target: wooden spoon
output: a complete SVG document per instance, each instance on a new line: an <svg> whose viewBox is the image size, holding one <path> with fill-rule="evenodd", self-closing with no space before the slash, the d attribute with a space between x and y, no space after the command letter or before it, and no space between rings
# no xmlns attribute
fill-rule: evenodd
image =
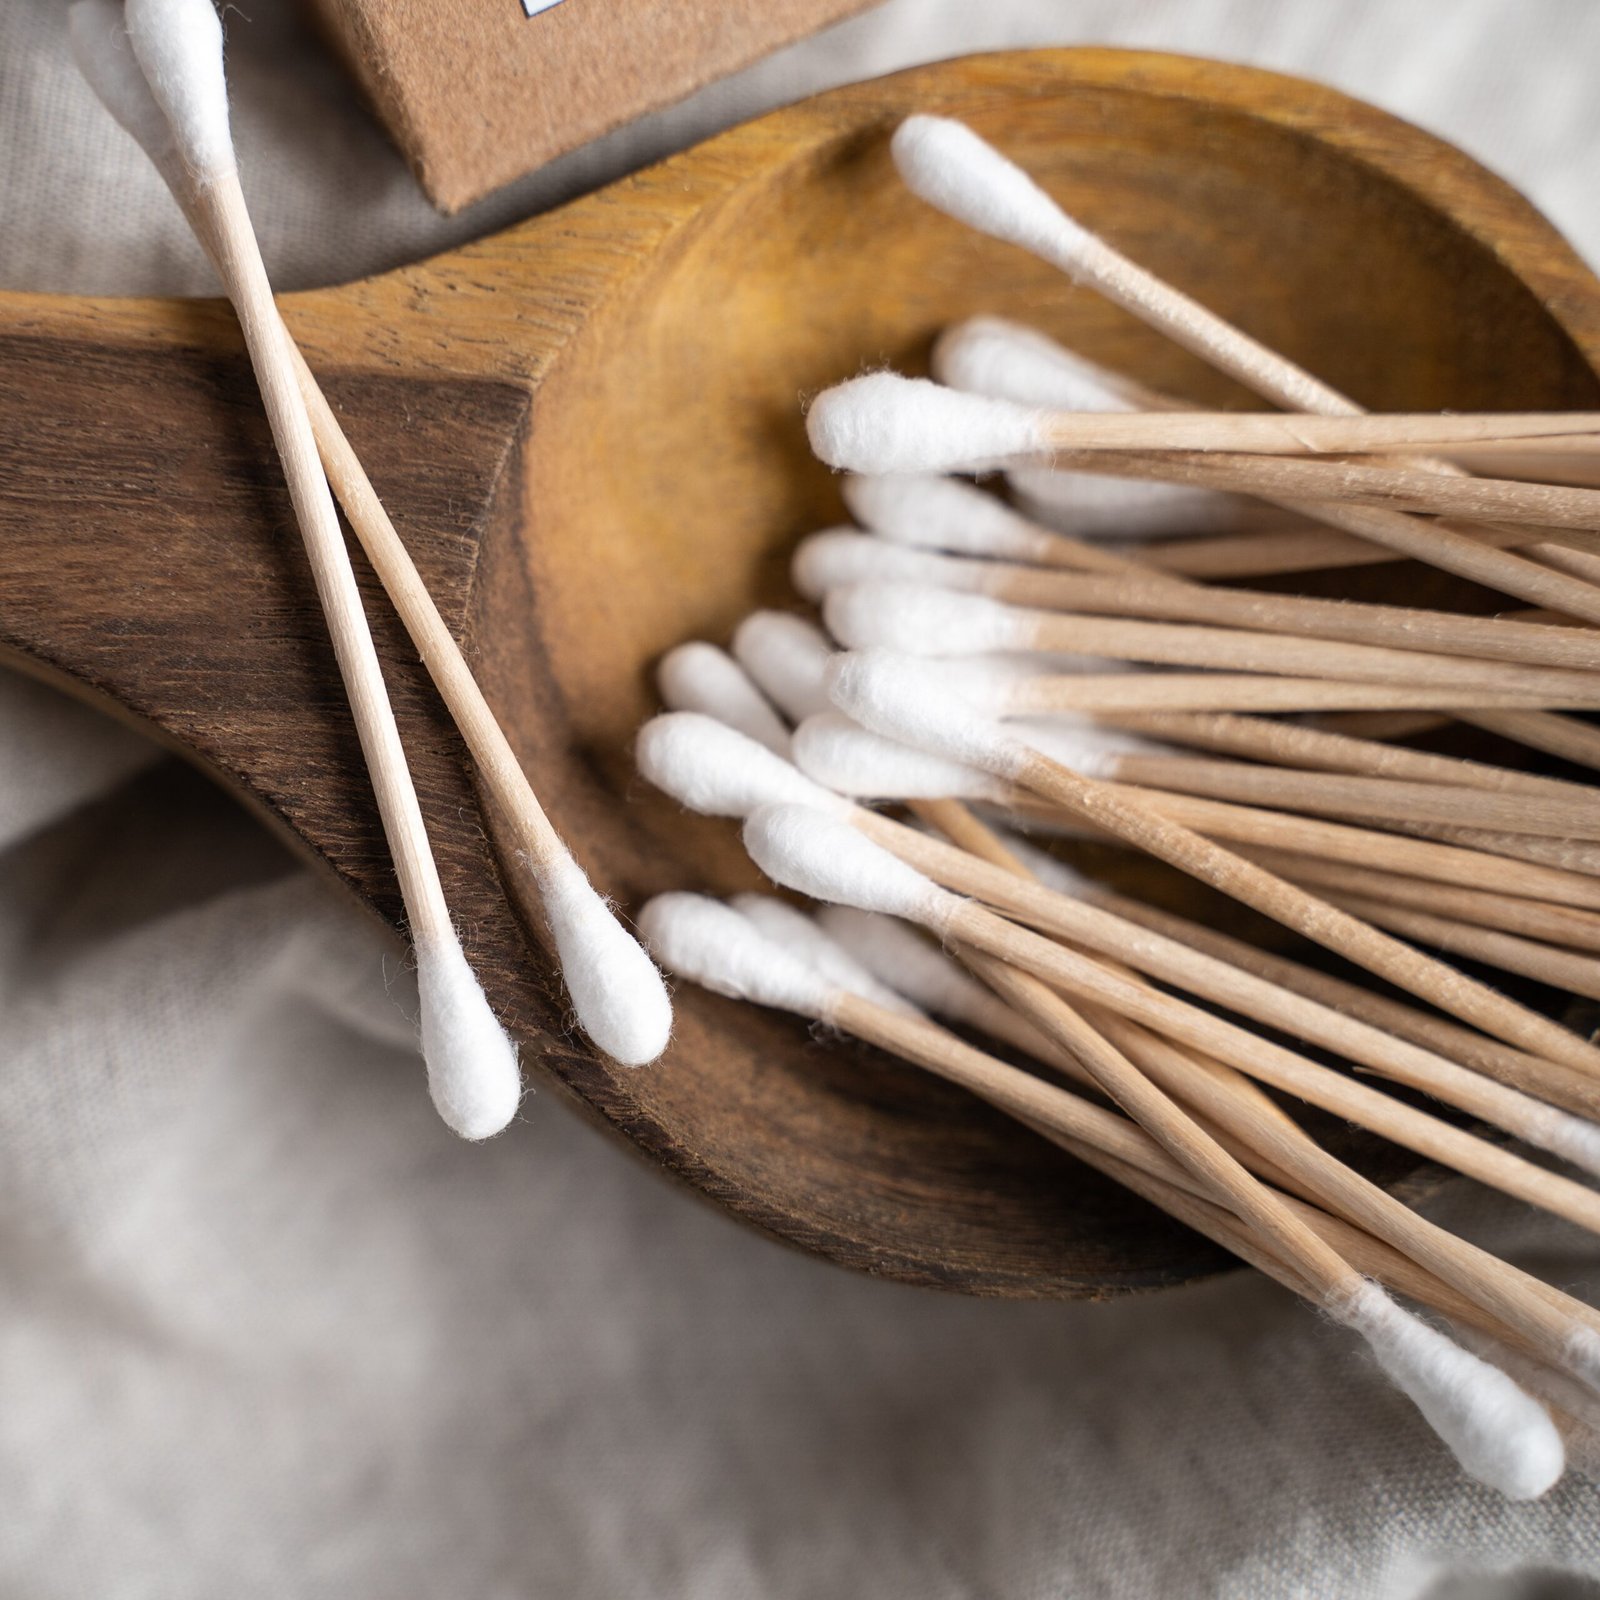
<svg viewBox="0 0 1600 1600"><path fill-rule="evenodd" d="M796 535L841 517L835 482L805 451L800 397L876 361L919 369L937 329L980 310L1021 317L1152 384L1215 406L1240 399L1189 358L1026 256L964 233L906 194L890 169L885 135L914 108L967 119L1128 252L1374 409L1548 410L1599 406L1600 296L1589 273L1527 203L1462 155L1406 125L1318 86L1254 71L1160 56L1089 50L1018 53L956 61L833 92L742 127L557 212L418 267L284 301L285 314L466 648L551 814L600 884L627 906L668 887L738 888L753 882L729 827L683 816L633 775L630 738L654 705L649 668L664 649L692 635L721 639L752 605L791 603L784 558ZM0 295L0 644L18 664L63 681L159 733L267 815L385 920L399 904L337 676L231 315L221 304ZM684 989L675 1048L657 1068L628 1073L593 1057L569 1031L533 909L499 872L495 818L481 812L460 745L389 610L374 590L370 607L450 895L489 993L526 1043L525 1058L667 1167L754 1225L859 1269L986 1294L1077 1297L1175 1283L1218 1267L1222 1256L1022 1131L867 1050L814 1041L784 1019ZM1333 1144L1386 1183L1403 1178L1411 1159L1334 1129Z"/></svg>

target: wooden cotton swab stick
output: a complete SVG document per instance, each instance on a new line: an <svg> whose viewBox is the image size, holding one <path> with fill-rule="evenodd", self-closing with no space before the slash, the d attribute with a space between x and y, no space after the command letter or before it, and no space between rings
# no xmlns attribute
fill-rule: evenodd
<svg viewBox="0 0 1600 1600"><path fill-rule="evenodd" d="M1320 861L1316 858L1248 847L1239 851L1279 875L1299 882L1337 888L1353 894L1517 935L1573 951L1600 953L1600 918L1592 912L1488 892L1481 889L1448 886L1350 864Z"/></svg>
<svg viewBox="0 0 1600 1600"><path fill-rule="evenodd" d="M897 167L906 184L924 200L978 230L1021 246L1094 289L1187 349L1287 410L1332 415L1357 415L1354 403L1127 259L1071 219L1023 172L959 122L917 115L902 122L890 145ZM1292 502L1290 508L1477 582L1588 621L1600 621L1600 589L1504 550L1493 549L1442 522L1423 522L1399 512L1364 507Z"/></svg>
<svg viewBox="0 0 1600 1600"><path fill-rule="evenodd" d="M1114 725L1158 739L1281 765L1439 785L1473 788L1500 795L1544 796L1577 800L1592 799L1584 785L1501 766L1269 719L1218 715L1126 717Z"/></svg>
<svg viewBox="0 0 1600 1600"><path fill-rule="evenodd" d="M1503 931L1435 914L1430 908L1414 906L1396 899L1357 894L1326 883L1317 885L1325 899L1356 916L1426 946L1460 955L1589 999L1600 1000L1600 967L1591 955L1580 954Z"/></svg>
<svg viewBox="0 0 1600 1600"><path fill-rule="evenodd" d="M687 713L656 717L641 730L635 750L640 771L649 781L691 809L706 815L745 817L762 805L792 803L830 811L907 863L961 895L975 895L1032 925L1134 965L1150 976L1210 999L1227 1009L1320 1042L1355 1060L1393 1075L1411 1061L1420 1087L1441 1081L1431 1061L1325 1007L1294 1008L1291 995L1236 968L1074 899L1028 882L926 834L861 808L806 778L787 762L712 720ZM1112 1009L1240 1067L1252 1076L1592 1231L1600 1231L1600 1195L1218 1017L1154 989L1131 986L1102 969L1078 965L1050 979L1083 982L1079 998ZM1593 1166L1592 1131L1571 1117L1524 1123L1524 1135Z"/></svg>
<svg viewBox="0 0 1600 1600"><path fill-rule="evenodd" d="M1495 711L1461 708L1457 714L1462 721L1578 765L1600 768L1600 730L1571 718L1540 711Z"/></svg>
<svg viewBox="0 0 1600 1600"><path fill-rule="evenodd" d="M1085 1152L1114 1149L1127 1170L1162 1174L1149 1192L1164 1198L1192 1193L1193 1179L1129 1123L988 1057L921 1019L896 1015L833 985L775 944L753 942L737 915L698 896L669 895L650 902L640 917L654 950L669 967L716 992L794 1012L841 1028L929 1069L1049 1134L1077 1140ZM1468 1359L1433 1330L1399 1312L1374 1283L1364 1282L1355 1301L1336 1301L1326 1309L1367 1337L1385 1370L1416 1403L1469 1472L1507 1493L1527 1498L1542 1492L1561 1472L1561 1441L1543 1412L1493 1368ZM1316 1290L1222 1212L1202 1202L1178 1212L1188 1220L1214 1220L1225 1239L1240 1239L1245 1252L1316 1301ZM1283 1196L1282 1207L1315 1233L1321 1213ZM1326 1235L1361 1242L1356 1230L1328 1226ZM1363 1251L1367 1258L1388 1263L1388 1252ZM1427 1294L1432 1279L1411 1277Z"/></svg>
<svg viewBox="0 0 1600 1600"><path fill-rule="evenodd" d="M1100 412L1092 407L1051 412L1018 405L1030 414L1036 453L1213 453L1252 455L1278 459L1377 454L1425 455L1446 454L1473 446L1510 455L1540 456L1564 452L1600 453L1600 414L1571 412L1535 413L1449 413L1320 415L1301 413L1249 413L1228 411ZM1450 482L1448 474L1428 474Z"/></svg>
<svg viewBox="0 0 1600 1600"><path fill-rule="evenodd" d="M659 975L595 890L549 822L518 760L326 400L279 319L280 334L293 366L325 469L357 535L469 747L485 789L512 830L518 858L533 876L579 1022L601 1049L624 1065L642 1064L662 1052L670 1030L670 1004ZM112 0L78 0L68 15L77 64L113 117L139 142L170 188L209 255L216 255L210 225L198 204L194 182L177 153L163 113L127 47L121 8Z"/></svg>
<svg viewBox="0 0 1600 1600"><path fill-rule="evenodd" d="M130 42L171 131L172 151L188 174L194 205L206 217L218 265L244 331L373 783L409 917L421 992L423 1046L434 1102L449 1125L467 1138L483 1138L501 1130L514 1114L521 1094L515 1053L466 961L448 912L329 491L279 330L277 316L240 191L228 124L220 26L208 0L134 0L127 13Z"/></svg>
<svg viewBox="0 0 1600 1600"><path fill-rule="evenodd" d="M869 728L981 768L1030 789L1094 825L1192 875L1431 1003L1514 1045L1581 1070L1600 1071L1600 1050L1460 973L1268 873L1166 817L1151 806L1105 790L1097 781L1080 777L978 715L964 712L925 683L914 662L881 651L842 656L830 667L829 690L836 704Z"/></svg>

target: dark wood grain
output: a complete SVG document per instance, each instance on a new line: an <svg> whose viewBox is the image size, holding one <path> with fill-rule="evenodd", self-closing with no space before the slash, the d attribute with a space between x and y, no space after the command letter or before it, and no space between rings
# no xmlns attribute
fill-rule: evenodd
<svg viewBox="0 0 1600 1600"><path fill-rule="evenodd" d="M628 746L652 706L650 664L687 636L722 638L753 603L790 603L784 561L796 535L841 516L835 484L804 449L800 396L874 362L919 366L944 322L982 309L1021 316L1164 387L1223 404L1239 397L1179 351L1018 252L964 234L899 189L884 136L912 108L963 115L1133 255L1374 408L1556 409L1599 405L1600 301L1586 269L1524 201L1458 153L1370 109L1294 80L1170 58L1090 51L975 58L836 92L747 126L553 215L423 265L284 305L557 822L600 883L627 906L664 887L736 888L753 881L729 826L683 816L633 776ZM153 722L277 820L379 915L399 914L355 744L229 317L216 306L4 296L0 309L0 644ZM661 1164L758 1227L853 1267L977 1293L1048 1296L1103 1294L1182 1281L1219 1265L1219 1254L972 1103L872 1053L816 1040L792 1021L683 990L675 1047L659 1066L632 1074L600 1062L573 1037L522 885L497 867L495 819L478 809L457 741L382 605L372 607L451 898L492 995L525 1040L528 1061ZM1348 1152L1390 1184L1415 1163L1367 1139ZM1384 568L1390 595L1410 582L1405 568Z"/></svg>

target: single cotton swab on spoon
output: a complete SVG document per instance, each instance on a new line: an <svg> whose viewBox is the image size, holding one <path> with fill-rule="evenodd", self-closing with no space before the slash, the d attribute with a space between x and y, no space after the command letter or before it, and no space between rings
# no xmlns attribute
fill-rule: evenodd
<svg viewBox="0 0 1600 1600"><path fill-rule="evenodd" d="M1117 1117L984 1055L923 1020L894 1015L831 982L775 944L753 940L735 913L697 896L668 895L651 902L640 916L653 950L670 969L715 991L830 1023L956 1082L1096 1163L1103 1151L1117 1152L1107 1166L1116 1174L1160 1174L1147 1186L1135 1179L1136 1187L1306 1295L1367 1338L1385 1371L1413 1399L1470 1473L1506 1493L1525 1498L1542 1493L1562 1472L1561 1441L1543 1411L1500 1373L1398 1308L1371 1279L1362 1279L1351 1299L1330 1304L1226 1212L1194 1198L1194 1181L1134 1127ZM1349 1246L1380 1272L1392 1265L1393 1253L1370 1247L1362 1235L1285 1196L1280 1203L1317 1234ZM1400 1263L1407 1289L1434 1303L1457 1304L1429 1275Z"/></svg>
<svg viewBox="0 0 1600 1600"><path fill-rule="evenodd" d="M470 750L485 789L513 831L517 857L534 879L579 1023L601 1049L624 1065L642 1064L662 1052L670 1030L670 1006L660 976L591 884L549 822L517 758L350 445L280 319L279 333L296 375L326 471L370 560L418 649ZM171 130L128 46L121 7L112 0L79 0L68 13L74 53L81 70L115 119L140 143L169 186L210 255L218 250L209 213L199 202L199 183L176 147Z"/></svg>

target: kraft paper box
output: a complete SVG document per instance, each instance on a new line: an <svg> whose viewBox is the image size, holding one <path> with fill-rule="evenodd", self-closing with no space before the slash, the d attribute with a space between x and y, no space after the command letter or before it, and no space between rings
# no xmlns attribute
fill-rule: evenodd
<svg viewBox="0 0 1600 1600"><path fill-rule="evenodd" d="M435 205L453 212L551 159L643 114L664 106L833 21L866 8L873 0L310 0L314 11Z"/></svg>

